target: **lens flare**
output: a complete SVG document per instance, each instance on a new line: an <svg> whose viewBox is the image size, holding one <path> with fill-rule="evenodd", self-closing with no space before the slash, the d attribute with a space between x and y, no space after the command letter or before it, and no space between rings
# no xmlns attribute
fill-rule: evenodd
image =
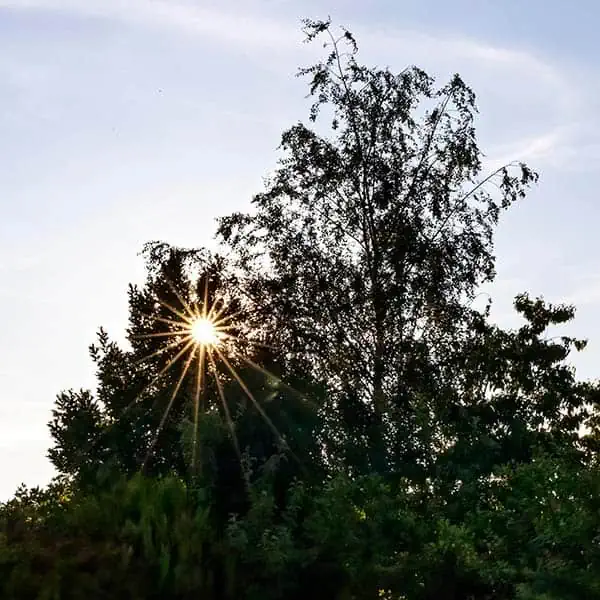
<svg viewBox="0 0 600 600"><path fill-rule="evenodd" d="M281 379L255 363L243 352L236 351L235 344L247 343L251 346L264 346L234 334L240 312L232 312L223 298L215 299L210 307L208 296L208 279L205 283L204 299L189 303L169 280L166 281L179 301L181 308L176 308L159 299L158 303L171 313L171 318L148 315L151 319L169 326L170 331L137 335L136 338L157 338L166 342L163 346L140 360L144 362L169 351L177 352L156 375L138 398L151 386L164 376L166 372L186 356L181 374L171 394L159 425L155 432L142 465L143 470L154 449L186 377L191 370L195 370L193 392L194 424L192 456L192 468L197 461L199 417L203 409L206 378L209 373L216 381L217 397L221 404L241 466L241 454L235 432L235 427L224 392L222 378L227 376L238 384L245 396L249 399L281 445L297 460L285 440L226 355L232 353L247 365L266 376L270 380L276 380L280 385L284 385ZM242 466L244 478L248 482L248 474ZM235 347L229 347L233 341Z"/></svg>
<svg viewBox="0 0 600 600"><path fill-rule="evenodd" d="M214 346L218 345L221 339L221 335L216 325L210 319L203 317L199 317L190 323L190 333L193 340L198 344L206 346Z"/></svg>

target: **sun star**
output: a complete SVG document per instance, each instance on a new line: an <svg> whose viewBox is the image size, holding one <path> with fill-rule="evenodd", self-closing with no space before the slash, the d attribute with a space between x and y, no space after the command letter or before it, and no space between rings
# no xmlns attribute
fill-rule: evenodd
<svg viewBox="0 0 600 600"><path fill-rule="evenodd" d="M288 450L295 457L277 428L225 354L232 356L228 343L234 341L238 343L244 339L233 333L239 312L230 312L224 300L214 300L211 307L208 301L208 280L205 284L204 299L199 305L186 299L167 278L167 283L181 304L181 308L175 308L159 298L158 303L171 312L171 317L148 315L156 321L171 326L172 330L138 335L137 338L160 338L166 341L165 345L140 360L146 361L169 351L177 351L152 379L144 390L154 384L171 368L181 360L184 364L142 464L143 471L187 375L195 370L193 399L194 419L192 467L196 466L196 459L199 416L202 410L202 397L204 393L206 376L210 373L216 384L216 388L240 463L242 459L236 436L235 427L225 396L223 376L225 371L240 387L242 391L250 400L276 437ZM233 356L264 375L281 383L280 379L256 363L242 352L234 352ZM142 391L125 410L140 398ZM244 479L248 475L243 468ZM263 346L255 341L252 345Z"/></svg>
<svg viewBox="0 0 600 600"><path fill-rule="evenodd" d="M196 344L207 346L216 346L219 342L221 337L219 333L217 325L209 319L204 317L198 317L190 325L190 334Z"/></svg>

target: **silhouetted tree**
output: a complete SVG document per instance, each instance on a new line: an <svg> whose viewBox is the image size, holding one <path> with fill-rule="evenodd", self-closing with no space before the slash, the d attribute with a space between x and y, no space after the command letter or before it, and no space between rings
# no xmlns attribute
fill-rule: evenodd
<svg viewBox="0 0 600 600"><path fill-rule="evenodd" d="M313 404L276 375L277 368L272 350L259 346L253 338L259 332L248 330L245 317L246 307L224 285L223 277L228 277L222 259L203 252L178 249L162 244L149 244L146 249L148 276L145 287L129 286L129 305L128 350L111 340L105 330L100 330L97 344L91 347L91 356L97 366L98 386L95 396L88 391L62 393L58 398L50 427L55 443L49 455L59 472L75 476L81 484L97 485L99 472L131 475L142 468L146 474L193 476L195 472L214 479L218 507L226 521L232 510L241 510L246 501L244 477L255 476L262 469L276 468L284 489L301 468L314 473L321 461L314 431L318 423ZM215 353L214 362L204 353L202 384L198 393L200 348L186 345L185 319L190 309L202 311L205 303L208 312L212 306L226 322L228 335L235 336L221 351L225 359ZM200 469L191 472L196 458ZM228 363L240 379L232 374Z"/></svg>
<svg viewBox="0 0 600 600"><path fill-rule="evenodd" d="M329 119L329 128L312 129L301 123L284 132L282 139L283 156L265 191L253 198L254 212L221 218L219 234L231 247L247 279L247 289L257 306L268 311L279 344L305 357L304 367L326 383L335 418L346 424L330 434L344 440L345 452L360 469L383 468L424 461L432 441L421 430L419 419L430 418L435 407L418 404L420 395L441 394L449 376L444 366L458 341L469 332L472 316L469 305L480 283L493 279L492 234L501 211L523 195L536 176L525 164L504 167L482 176L482 156L475 139L475 95L457 74L441 88L422 70L413 67L396 74L387 69L371 69L356 62L357 44L348 30L338 38L328 22L305 22L308 41L324 36L330 52L325 60L299 72L310 77L310 93L315 99L309 120Z"/></svg>

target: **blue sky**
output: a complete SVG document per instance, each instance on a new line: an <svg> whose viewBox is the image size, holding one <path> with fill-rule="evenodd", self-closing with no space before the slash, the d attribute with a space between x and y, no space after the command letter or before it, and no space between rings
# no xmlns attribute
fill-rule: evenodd
<svg viewBox="0 0 600 600"><path fill-rule="evenodd" d="M299 18L329 15L357 33L364 60L399 69L414 63L443 78L458 70L479 95L480 138L491 165L503 160L525 159L541 173L541 183L528 199L507 214L498 231L497 245L499 280L492 288L498 321L512 325L511 298L522 290L578 304L578 318L568 332L590 338L589 350L575 361L582 377L595 377L600 353L600 240L596 234L598 218L596 172L600 163L600 122L598 102L600 42L596 32L600 10L594 1L572 2L567 10L561 1L417 0L301 2L266 0L215 2L169 0L0 0L0 363L0 499L8 497L19 482L45 483L53 473L45 455L49 440L46 426L55 396L61 389L94 386L94 372L86 350L100 324L120 338L126 322L126 285L144 275L138 252L145 241L156 239L189 246L211 245L214 217L245 208L276 160L280 131L306 115L305 87L293 76L298 65L311 63L317 49L300 44Z"/></svg>

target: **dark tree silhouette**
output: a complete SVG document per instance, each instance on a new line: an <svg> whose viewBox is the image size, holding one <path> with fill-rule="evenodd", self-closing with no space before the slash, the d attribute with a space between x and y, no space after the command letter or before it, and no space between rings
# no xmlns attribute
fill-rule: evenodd
<svg viewBox="0 0 600 600"><path fill-rule="evenodd" d="M325 38L329 53L325 60L299 73L310 78L310 93L315 99L309 121L322 125L316 130L300 122L282 136L283 156L265 191L254 198L252 214L236 214L220 220L219 236L234 252L255 305L268 312L278 344L304 357L303 369L326 383L332 418L330 437L344 446L344 454L359 471L397 469L424 463L432 450L434 421L439 408L430 404L432 397L445 395L445 387L455 385L452 358L461 339L469 337L475 312L468 307L479 285L494 278L493 231L501 212L522 196L537 177L525 164L509 165L485 175L474 129L475 95L457 74L441 88L421 69L409 68L397 74L387 69L371 69L357 62L357 44L348 30L338 37L328 22L305 21L307 39Z"/></svg>

